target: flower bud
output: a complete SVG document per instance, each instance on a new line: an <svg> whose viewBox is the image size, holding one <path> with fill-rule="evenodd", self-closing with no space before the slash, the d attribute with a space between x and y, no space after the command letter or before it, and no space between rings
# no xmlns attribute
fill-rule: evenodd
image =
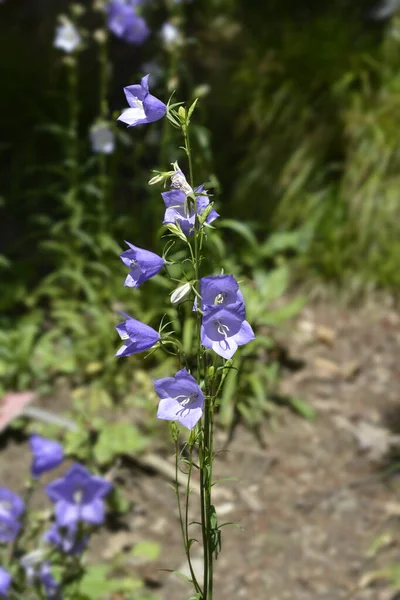
<svg viewBox="0 0 400 600"><path fill-rule="evenodd" d="M191 284L189 283L185 283L172 292L171 297L171 303L173 304L177 304L181 302L185 299L186 299L190 292L191 288Z"/></svg>
<svg viewBox="0 0 400 600"><path fill-rule="evenodd" d="M173 175L174 175L174 171L164 172L159 172L155 171L153 172L158 173L148 181L148 185L153 185L159 183L164 182L168 179Z"/></svg>
<svg viewBox="0 0 400 600"><path fill-rule="evenodd" d="M173 420L170 424L170 429L172 440L175 442L177 442L179 437L179 431L178 427L174 421Z"/></svg>

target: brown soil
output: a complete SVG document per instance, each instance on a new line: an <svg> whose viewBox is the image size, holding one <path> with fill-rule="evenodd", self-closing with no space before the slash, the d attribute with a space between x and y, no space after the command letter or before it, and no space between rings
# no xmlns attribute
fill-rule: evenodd
<svg viewBox="0 0 400 600"><path fill-rule="evenodd" d="M220 522L231 521L240 524L240 528L224 527L222 552L216 564L214 600L250 599L255 600L393 600L396 592L386 582L371 573L398 563L400 502L396 475L383 474L381 466L390 464L387 454L399 444L400 422L400 367L399 362L400 316L377 305L359 310L320 306L306 309L279 341L290 349L291 358L305 362L303 368L285 374L281 391L307 400L318 411L316 422L308 422L282 407L273 431L266 420L262 431L267 447L262 449L253 435L242 426L237 428L226 452L220 454L215 462L216 477L236 477L236 482L224 482L215 487L215 503ZM123 518L121 527L101 534L94 545L96 556L109 561L115 553L126 551L126 565L142 575L151 589L163 600L185 600L192 594L188 583L160 569L186 570L180 537L174 493L167 476L156 467L153 473L125 463L118 475L126 496L133 501L133 509ZM8 441L0 454L0 475L2 484L19 489L21 469L26 469L26 452L14 441ZM161 554L156 563L138 563L132 560L129 549L140 540L153 540L161 543ZM374 541L386 533L386 542L376 554L367 553ZM219 431L216 438L216 450L225 448L226 433ZM193 552L195 566L201 563L201 548L195 544ZM161 456L167 466L173 462L172 452ZM196 496L193 492L193 520L197 519ZM193 525L193 537L200 534Z"/></svg>

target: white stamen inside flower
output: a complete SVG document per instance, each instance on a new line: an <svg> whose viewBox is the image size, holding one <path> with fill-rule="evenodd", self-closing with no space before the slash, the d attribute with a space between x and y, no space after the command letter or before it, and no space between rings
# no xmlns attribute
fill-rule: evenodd
<svg viewBox="0 0 400 600"><path fill-rule="evenodd" d="M226 294L224 293L218 293L214 300L214 304L220 305L221 303L222 305L226 297Z"/></svg>
<svg viewBox="0 0 400 600"><path fill-rule="evenodd" d="M198 393L195 392L190 395L191 396L179 395L174 398L174 399L178 401L182 406L186 406L189 404L190 404L196 400L198 396ZM181 402L180 398L184 398L183 399Z"/></svg>
<svg viewBox="0 0 400 600"><path fill-rule="evenodd" d="M182 407L176 414L180 416L184 416L186 412L189 413L190 411L190 406L198 397L198 393L194 392L196 393L192 393L190 396L180 395L177 396L173 399L177 400ZM181 401L180 398L184 398Z"/></svg>
<svg viewBox="0 0 400 600"><path fill-rule="evenodd" d="M215 321L214 324L216 326L217 330L217 332L226 338L226 337L228 337L227 331L228 333L230 330L228 326L220 321Z"/></svg>
<svg viewBox="0 0 400 600"><path fill-rule="evenodd" d="M136 260L132 259L130 261L130 268L132 268L136 266L138 265L136 264L138 264Z"/></svg>
<svg viewBox="0 0 400 600"><path fill-rule="evenodd" d="M130 339L128 334L122 334L124 335L120 336L122 340L126 340Z"/></svg>
<svg viewBox="0 0 400 600"><path fill-rule="evenodd" d="M83 490L81 489L76 489L73 495L73 499L76 504L81 504L83 497Z"/></svg>

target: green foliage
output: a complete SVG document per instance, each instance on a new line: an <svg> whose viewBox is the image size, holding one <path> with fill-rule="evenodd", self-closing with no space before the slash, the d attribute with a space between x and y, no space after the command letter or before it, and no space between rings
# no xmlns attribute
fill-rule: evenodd
<svg viewBox="0 0 400 600"><path fill-rule="evenodd" d="M157 542L149 541L143 541L137 543L134 548L131 555L135 558L145 559L149 561L157 560L159 556L160 552L160 546Z"/></svg>
<svg viewBox="0 0 400 600"><path fill-rule="evenodd" d="M134 425L126 422L119 422L115 423L108 423L102 428L96 444L93 451L93 456L97 464L102 465L110 464L115 457L121 455L128 455L137 453L143 451L146 447L148 442L144 436L138 430Z"/></svg>
<svg viewBox="0 0 400 600"><path fill-rule="evenodd" d="M165 307L165 298L182 276L182 269L168 268L168 275L159 275L135 293L121 287L127 270L118 260L123 238L157 251L153 239L162 217L159 190L147 186L149 158L159 160L163 168L177 158L175 141L162 124L152 123L151 132L157 136L162 127L160 149L149 142L147 133L133 144L124 130L115 131L118 138L117 150L112 157L91 154L85 140L89 123L89 102L83 92L84 86L79 55L62 62L55 89L51 88L53 108L36 117L32 141L39 151L25 159L19 203L9 189L4 201L8 210L14 210L22 227L17 246L10 244L9 251L0 257L0 270L6 277L0 305L5 314L0 324L0 394L7 389L35 389L39 394L51 392L55 382L64 377L70 387L84 390L85 398L75 396L74 405L68 416L77 423L77 429L64 434L69 454L105 466L124 453L142 452L147 445L147 426L136 428L109 418L114 408L125 406L137 373L145 364L148 369L159 369L157 354L144 362L141 356L134 363L113 358L118 342L114 329L120 309L157 328L162 320L180 336L190 365L193 360L192 343L194 332L189 305ZM310 125L309 114L295 119L298 103L290 104L298 91L294 82L280 81L282 88L272 101L270 93L276 82L270 73L252 99L253 104L248 111L249 99L246 95L246 116L239 111L238 132L245 135L262 115L248 161L240 166L238 182L233 186L224 179L225 191L234 192L228 218L219 220L217 230L207 229L212 250L207 260L207 272L212 272L216 256L227 272L240 273L250 320L256 324L257 340L242 354L238 380L228 375L235 402L230 406L227 399L221 404L221 421L229 425L234 415L241 414L249 424L259 423L265 414L271 414L275 406L270 393L279 378L279 367L269 366L269 354L275 345L273 332L301 309L303 298L280 301L290 285L289 257L306 253L314 232L309 224L270 233L269 210L285 186L276 187L273 179L261 190L258 178L276 168L279 152L269 146L266 156L257 147L274 126L274 138L279 147L296 149L297 137L288 145L291 133L279 138L287 116L300 137ZM192 88L189 112L177 105L175 118L189 122L195 107L201 121L192 125L196 173L206 173L213 190L217 193L231 158L225 153L225 166L218 161L221 155L210 131L212 124L196 99L208 91ZM249 43L236 72L237 81L248 89L248 65L259 58L256 46ZM296 181L306 181L298 168L307 152L301 152L281 177L292 185L287 201L296 197ZM207 10L225 11L224 40L236 29L227 13L235 13L236 2L225 3L211 2ZM169 257L181 265L189 280L192 275L183 261L183 253L173 245ZM224 245L218 228L229 232L230 242ZM178 77L189 78L189 73L175 65ZM108 98L96 98L103 112ZM264 98L270 103L269 113L264 110ZM239 85L237 99L240 103L243 86ZM210 100L216 102L218 85ZM134 219L132 205L139 208ZM174 361L165 361L165 370ZM245 212L240 207L246 198ZM307 142L314 151L315 142ZM290 39L297 34L291 29ZM245 174L252 183L248 187Z"/></svg>
<svg viewBox="0 0 400 600"><path fill-rule="evenodd" d="M213 89L210 105L215 155L219 165L218 171L224 191L233 196L232 213L234 217L253 221L264 233L304 231L304 244L293 248L299 281L317 278L343 287L348 297L353 298L375 287L386 288L396 293L400 280L397 266L399 251L398 141L399 121L398 101L400 48L400 21L397 16L383 25L366 20L367 6L338 2L326 4L283 2L268 2L255 9L237 0L231 7L212 2L216 16L209 53L214 57L212 62L205 57ZM227 132L234 142L228 147L225 143Z"/></svg>
<svg viewBox="0 0 400 600"><path fill-rule="evenodd" d="M86 567L84 576L81 581L79 596L80 600L108 600L112 594L117 593L123 594L123 597L130 598L131 594L135 593L135 599L139 600L143 600L149 596L141 595L139 591L143 586L142 581L131 576L120 577L112 574L113 568L106 564L99 564Z"/></svg>

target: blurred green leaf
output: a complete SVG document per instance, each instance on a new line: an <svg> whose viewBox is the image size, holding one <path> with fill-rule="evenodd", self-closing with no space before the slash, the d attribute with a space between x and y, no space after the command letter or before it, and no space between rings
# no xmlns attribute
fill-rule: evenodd
<svg viewBox="0 0 400 600"><path fill-rule="evenodd" d="M157 560L160 554L161 548L159 543L151 541L143 541L136 543L132 551L132 556L136 558L142 558L151 561Z"/></svg>
<svg viewBox="0 0 400 600"><path fill-rule="evenodd" d="M115 423L108 423L100 433L98 440L93 450L94 458L99 465L105 465L111 463L117 456L133 454L142 452L147 446L148 442L147 438L141 434L135 426L129 423L119 422Z"/></svg>

